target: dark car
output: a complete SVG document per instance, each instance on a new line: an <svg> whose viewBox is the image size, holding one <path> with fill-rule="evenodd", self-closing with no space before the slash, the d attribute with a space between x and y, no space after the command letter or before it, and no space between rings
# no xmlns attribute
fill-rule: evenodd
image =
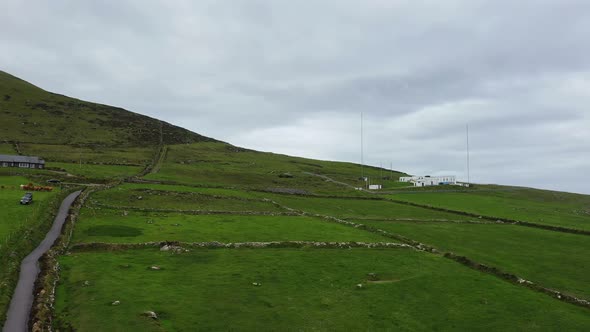
<svg viewBox="0 0 590 332"><path fill-rule="evenodd" d="M47 180L47 183L58 184L61 182L59 179L51 179Z"/></svg>
<svg viewBox="0 0 590 332"><path fill-rule="evenodd" d="M20 203L22 205L27 205L33 202L33 194L29 192L30 193L27 193L21 198Z"/></svg>

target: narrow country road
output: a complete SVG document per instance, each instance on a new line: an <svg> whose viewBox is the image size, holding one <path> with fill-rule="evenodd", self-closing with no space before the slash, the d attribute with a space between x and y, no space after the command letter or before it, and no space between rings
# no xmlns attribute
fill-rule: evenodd
<svg viewBox="0 0 590 332"><path fill-rule="evenodd" d="M9 309L7 313L7 319L3 328L3 332L19 332L28 330L28 322L34 296L34 285L40 270L38 265L38 261L41 256L51 248L57 238L60 234L62 227L67 217L69 209L76 198L80 195L81 191L77 191L67 196L62 203L55 219L52 227L41 244L26 257L21 262L19 280L11 301Z"/></svg>

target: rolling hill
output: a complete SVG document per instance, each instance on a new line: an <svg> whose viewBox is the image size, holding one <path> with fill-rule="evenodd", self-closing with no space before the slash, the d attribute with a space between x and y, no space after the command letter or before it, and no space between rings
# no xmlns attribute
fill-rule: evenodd
<svg viewBox="0 0 590 332"><path fill-rule="evenodd" d="M38 143L59 144L83 146L131 146L142 147L160 144L161 140L165 144L171 144L190 143L214 140L162 121L115 107L87 102L46 91L0 70L0 115L2 122L0 129L0 141L26 143Z"/></svg>
<svg viewBox="0 0 590 332"><path fill-rule="evenodd" d="M418 331L477 330L520 331L586 330L590 324L590 277L587 272L590 267L590 196L514 187L479 185L468 188L412 188L396 180L405 173L366 166L363 174L384 185L382 191L357 190L364 185L358 164L310 159L243 149L160 121L114 107L90 103L50 93L0 71L0 152L40 155L48 161L46 170L0 168L0 323L4 317L18 274L18 263L43 237L62 198L76 188L85 188L55 248L43 261L31 321L38 330L137 331L210 330L295 330L310 331L389 330ZM62 179L64 186L38 195L38 202L28 209L14 203L21 193L19 183L45 184L48 179Z"/></svg>

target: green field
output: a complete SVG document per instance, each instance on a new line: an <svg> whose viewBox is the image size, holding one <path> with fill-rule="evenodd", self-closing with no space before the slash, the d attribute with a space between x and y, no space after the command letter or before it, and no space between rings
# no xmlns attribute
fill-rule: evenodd
<svg viewBox="0 0 590 332"><path fill-rule="evenodd" d="M343 185L332 183L311 174L327 175L335 179L358 187L363 186L358 165L340 162L321 161L242 149L223 143L199 143L188 145L175 145L169 147L163 165L157 173L148 175L146 179L169 181L190 184L216 186L220 185L264 189L277 187L302 189L317 193L339 193L343 191ZM392 174L373 167L366 167L365 174L374 178L385 177L389 179L382 181L385 187L407 186L396 181L403 173L396 172ZM279 176L286 173L292 174L293 178L285 178ZM355 193L351 187L346 190Z"/></svg>
<svg viewBox="0 0 590 332"><path fill-rule="evenodd" d="M0 143L0 154L16 155L16 152L12 144L10 144Z"/></svg>
<svg viewBox="0 0 590 332"><path fill-rule="evenodd" d="M58 325L86 331L233 330L337 330L342 331L365 330L397 330L418 331L451 330L477 331L481 330L518 331L583 330L590 325L590 317L586 309L559 302L541 294L513 286L488 275L471 270L446 259L405 249L372 250L362 249L345 250L333 249L220 249L216 250L197 250L183 254L164 253L156 250L134 250L119 252L93 252L75 253L61 258L62 276L57 292L57 307ZM142 316L144 311L154 311L159 317L158 321ZM375 273L380 282L368 283L368 273ZM149 270L149 266L160 266L160 271ZM365 285L361 290L355 286L359 283ZM120 301L120 305L111 305L115 301Z"/></svg>
<svg viewBox="0 0 590 332"><path fill-rule="evenodd" d="M90 163L141 166L147 164L152 160L156 150L156 147L126 147L122 148L116 147L90 146L57 145L53 144L42 144L24 143L19 145L22 152L27 155L43 156L46 161L78 164L79 163L86 164Z"/></svg>
<svg viewBox="0 0 590 332"><path fill-rule="evenodd" d="M224 196L230 198L244 198L248 199L255 198L263 198L266 194L262 192L243 190L217 188L197 187L182 185L151 184L144 183L124 183L117 187L119 190L149 190L182 193L198 193L216 196Z"/></svg>
<svg viewBox="0 0 590 332"><path fill-rule="evenodd" d="M338 224L328 222L315 218L291 216L247 216L225 215L193 215L131 212L124 217L120 211L84 209L82 213L74 234L73 242L137 243L155 241L208 242L212 241L227 242L237 242L302 241L321 241L344 242L352 241L373 242L392 242L392 240L381 236Z"/></svg>
<svg viewBox="0 0 590 332"><path fill-rule="evenodd" d="M144 167L134 166L108 165L82 164L54 162L47 163L47 167L54 168L65 171L65 172L76 176L80 176L92 179L116 178L119 177L127 177L136 175L142 171Z"/></svg>
<svg viewBox="0 0 590 332"><path fill-rule="evenodd" d="M380 222L366 221L366 224L434 246L443 251L448 251L463 255L482 263L487 264L518 275L523 278L584 298L590 298L590 276L587 272L590 268L590 258L587 254L590 250L590 237L583 235L570 234L512 225L437 223Z"/></svg>
<svg viewBox="0 0 590 332"><path fill-rule="evenodd" d="M14 231L26 225L36 217L38 213L46 207L45 203L47 199L56 194L53 192L34 192L34 203L30 205L19 205L20 198L27 192L20 189L20 184L27 184L31 181L23 177L0 176L0 209L2 216L0 219L0 247L3 246L4 240ZM56 192L59 191L56 187Z"/></svg>
<svg viewBox="0 0 590 332"><path fill-rule="evenodd" d="M232 196L221 196L208 193L190 192L176 192L146 189L130 189L128 190L117 187L112 189L103 191L93 195L91 203L100 206L120 207L121 208L129 207L149 209L154 208L160 209L191 210L224 211L259 211L280 212L285 210L259 198L243 198Z"/></svg>
<svg viewBox="0 0 590 332"><path fill-rule="evenodd" d="M307 197L287 195L269 195L268 196L279 203L290 208L318 214L334 216L347 219L358 217L367 218L389 218L394 219L399 218L424 219L428 220L433 219L456 220L473 220L477 218L462 216L464 215L443 212L417 207L385 201L377 200L348 199L338 198L325 198Z"/></svg>
<svg viewBox="0 0 590 332"><path fill-rule="evenodd" d="M451 192L403 194L390 195L394 199L463 211L489 216L573 228L590 230L590 196L530 189L514 189L507 188L503 190L462 192L456 193Z"/></svg>

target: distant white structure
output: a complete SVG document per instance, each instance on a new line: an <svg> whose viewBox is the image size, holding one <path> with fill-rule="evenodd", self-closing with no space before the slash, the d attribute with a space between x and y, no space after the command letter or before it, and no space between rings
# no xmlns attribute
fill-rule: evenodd
<svg viewBox="0 0 590 332"><path fill-rule="evenodd" d="M378 184L370 184L368 188L370 190L378 190L382 189L382 185Z"/></svg>
<svg viewBox="0 0 590 332"><path fill-rule="evenodd" d="M404 182L413 183L417 187L433 186L440 185L455 185L457 184L455 176L413 176L411 177L400 177L399 181Z"/></svg>

